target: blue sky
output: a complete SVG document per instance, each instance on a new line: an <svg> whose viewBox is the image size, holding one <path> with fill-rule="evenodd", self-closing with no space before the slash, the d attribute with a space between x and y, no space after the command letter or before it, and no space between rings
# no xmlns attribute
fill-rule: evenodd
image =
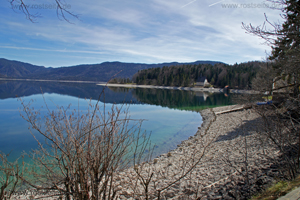
<svg viewBox="0 0 300 200"><path fill-rule="evenodd" d="M262 60L271 49L263 40L248 34L242 28L242 22L255 25L261 25L264 20L264 13L266 13L271 21L281 20L279 11L267 8L272 3L258 0L139 0L66 0L64 1L72 13L79 15L79 19L66 15L72 24L59 19L56 14L56 9L41 9L36 6L45 5L49 6L54 4L55 0L23 0L32 14L38 14L42 16L36 19L36 23L31 23L19 9L12 9L9 0L4 0L0 6L0 57L13 60L17 60L47 67L54 67L101 63L107 61L115 61L141 63L157 63L177 61L182 62L192 62L198 60L209 60L220 61L231 64L255 60ZM228 8L228 4L237 6L239 8Z"/></svg>

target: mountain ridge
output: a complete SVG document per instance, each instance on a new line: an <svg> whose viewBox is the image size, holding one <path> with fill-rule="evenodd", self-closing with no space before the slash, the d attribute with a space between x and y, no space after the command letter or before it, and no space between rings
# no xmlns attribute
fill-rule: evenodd
<svg viewBox="0 0 300 200"><path fill-rule="evenodd" d="M48 68L19 61L4 59L6 58L0 58L0 77L13 78L26 78L61 80L77 80L82 81L86 80L93 81L108 81L111 77L131 78L134 74L140 70L158 67L169 66L182 65L205 64L209 64L213 65L219 63L223 63L218 61L210 61L208 60L182 63L176 62L169 62L153 64L139 63L126 63L117 61L109 62L105 62L97 64L83 64L71 66L67 66L55 68L50 67Z"/></svg>

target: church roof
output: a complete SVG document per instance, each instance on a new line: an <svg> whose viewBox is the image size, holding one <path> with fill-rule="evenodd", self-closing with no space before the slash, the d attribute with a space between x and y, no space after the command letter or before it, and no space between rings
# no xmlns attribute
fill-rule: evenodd
<svg viewBox="0 0 300 200"><path fill-rule="evenodd" d="M201 76L203 77L198 77L197 82L205 82L206 78L205 76Z"/></svg>

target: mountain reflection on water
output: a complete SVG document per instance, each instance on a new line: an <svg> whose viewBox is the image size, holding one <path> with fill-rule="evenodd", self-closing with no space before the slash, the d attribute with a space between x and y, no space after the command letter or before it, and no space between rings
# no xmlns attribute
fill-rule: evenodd
<svg viewBox="0 0 300 200"><path fill-rule="evenodd" d="M236 99L235 95L231 95L227 96L222 93L215 93L213 94L200 92L179 90L158 89L142 88L126 88L108 87L100 98L100 102L121 104L125 103L130 104L144 104L157 105L174 109L191 110L197 110L210 107L234 104L233 99ZM79 83L70 83L48 82L20 81L0 81L0 99L14 98L19 97L27 97L35 94L48 93L53 93L72 96L79 98L83 98L97 100L104 87L95 84Z"/></svg>
<svg viewBox="0 0 300 200"><path fill-rule="evenodd" d="M114 103L119 104L132 104L128 107L132 119L144 119L142 130L151 133L151 142L157 146L153 155L157 155L168 152L170 149L174 149L182 141L195 134L202 122L202 119L198 112L189 112L211 107L234 104L238 100L243 99L241 95L217 93L212 94L190 91L159 89L137 88L121 88L111 87L105 89L105 93L101 96L100 101L110 104ZM17 101L16 96L22 97L25 102L29 102L33 98L35 108L40 109L42 114L47 114L42 108L44 104L41 93L44 93L44 97L49 104L50 109L56 109L56 105L67 107L71 105L82 112L86 112L86 107L89 101L84 101L87 99L98 100L99 94L103 91L104 87L95 84L79 83L36 82L22 81L0 81L0 109L1 113L0 118L0 151L10 154L11 159L19 157L21 152L28 152L32 149L38 148L35 140L28 131L28 124L20 115L20 102ZM108 108L113 105L107 105ZM42 139L41 135L38 139Z"/></svg>

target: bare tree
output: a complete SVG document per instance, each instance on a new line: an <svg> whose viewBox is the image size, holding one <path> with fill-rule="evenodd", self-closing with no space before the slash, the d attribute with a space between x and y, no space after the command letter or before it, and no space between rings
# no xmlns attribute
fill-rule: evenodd
<svg viewBox="0 0 300 200"><path fill-rule="evenodd" d="M280 106L276 107L275 105L269 105L265 106L259 106L255 108L256 112L261 116L261 122L262 124L260 136L263 138L275 147L274 155L277 155L277 162L279 167L282 171L285 178L294 179L299 171L299 159L300 155L299 146L299 132L300 124L298 119L293 116L294 113L288 111L287 109L291 109L290 107L291 105ZM298 116L299 114L299 109L296 109Z"/></svg>
<svg viewBox="0 0 300 200"><path fill-rule="evenodd" d="M184 142L176 149L151 160L151 148L147 157L142 158L137 156L134 160L134 167L128 169L121 173L123 180L121 181L123 187L120 196L124 198L145 199L164 199L173 197L187 199L196 198L199 192L194 185L197 181L193 173L198 167L202 165L203 159L209 149L211 144L215 139L215 134L207 134L209 129L210 123L206 123L202 130L201 134L190 138L190 140Z"/></svg>
<svg viewBox="0 0 300 200"><path fill-rule="evenodd" d="M30 123L30 131L38 143L39 149L35 151L30 155L35 165L31 167L30 174L31 179L23 180L30 186L40 191L45 191L48 196L58 196L63 195L67 199L116 199L120 186L116 180L119 172L130 166L134 151L134 142L139 141L145 141L144 136L140 131L141 120L134 120L129 118L128 111L128 107L124 106L118 107L114 105L108 111L106 105L100 106L98 101L94 106L90 102L87 114L78 110L70 110L70 107L65 108L57 106L57 110L53 111L48 108L46 101L47 114L44 120L39 113L31 105L32 102L26 103L21 101L23 108L23 118ZM36 134L42 135L46 141L44 142L37 139ZM137 154L143 154L142 150L138 149Z"/></svg>
<svg viewBox="0 0 300 200"><path fill-rule="evenodd" d="M70 11L70 4L69 4L64 1L60 0L53 0L53 4L45 4L47 5L41 3L40 1L38 5L35 1L32 5L27 2L30 0L8 0L11 5L13 10L18 10L22 12L26 17L26 18L32 22L36 22L37 18L41 17L41 13L33 13L32 8L36 9L37 8L45 9L45 5L47 9L49 6L53 10L52 6L55 5L56 7L56 14L59 19L64 20L70 23L71 23L69 19L68 18L69 16L78 19L78 15L75 14Z"/></svg>
<svg viewBox="0 0 300 200"><path fill-rule="evenodd" d="M248 33L257 36L265 40L268 45L274 45L277 38L277 37L285 35L281 32L282 28L282 24L278 22L271 22L267 16L267 14L264 14L265 20L262 25L254 26L256 25L251 24L251 22L248 26L246 23L242 23L243 30L244 29L245 29L247 34ZM284 9L286 4L286 0L267 0L267 2L269 2L276 6L271 9L276 9L280 10L284 12ZM281 15L282 19L286 19L286 15Z"/></svg>
<svg viewBox="0 0 300 200"><path fill-rule="evenodd" d="M13 162L8 161L8 155L5 154L0 152L0 200L5 199L10 199L15 192L19 189L20 189L20 185L22 182L22 178L26 170L25 169L25 167L24 162L20 163L18 158Z"/></svg>
<svg viewBox="0 0 300 200"><path fill-rule="evenodd" d="M300 152L300 136L299 132L300 122L300 98L299 94L300 70L300 53L299 49L300 45L299 29L300 25L300 17L299 19L300 7L299 0L270 0L268 1L282 6L280 9L282 12L283 23L271 23L267 17L265 17L264 25L256 27L243 24L244 29L249 33L263 38L266 42L272 46L272 52L269 58L272 62L272 69L265 70L264 73L272 74L271 77L267 76L269 80L268 82L272 84L271 95L274 91L275 100L273 105L260 108L257 108L257 112L261 115L264 123L266 135L278 149L281 153L289 170L289 176L294 179L298 171ZM271 29L266 28L268 24Z"/></svg>
<svg viewBox="0 0 300 200"><path fill-rule="evenodd" d="M272 90L275 83L275 81L274 77L276 77L276 73L274 72L273 67L271 63L266 62L265 64L261 64L258 72L252 82L252 89L263 92L263 93L267 92L272 93Z"/></svg>
<svg viewBox="0 0 300 200"><path fill-rule="evenodd" d="M300 20L299 18L300 8L298 0L268 0L278 6L277 9L279 9L283 12L281 16L284 21L283 23L270 22L265 13L265 21L262 26L258 26L256 27L251 24L247 25L243 23L243 28L249 33L264 39L266 43L272 46L272 52L269 58L272 62L273 68L276 75L273 82L275 83L276 81L283 80L285 85L281 87L293 88L294 97L298 96L299 92L299 68L300 64L299 53L300 40L299 33Z"/></svg>

